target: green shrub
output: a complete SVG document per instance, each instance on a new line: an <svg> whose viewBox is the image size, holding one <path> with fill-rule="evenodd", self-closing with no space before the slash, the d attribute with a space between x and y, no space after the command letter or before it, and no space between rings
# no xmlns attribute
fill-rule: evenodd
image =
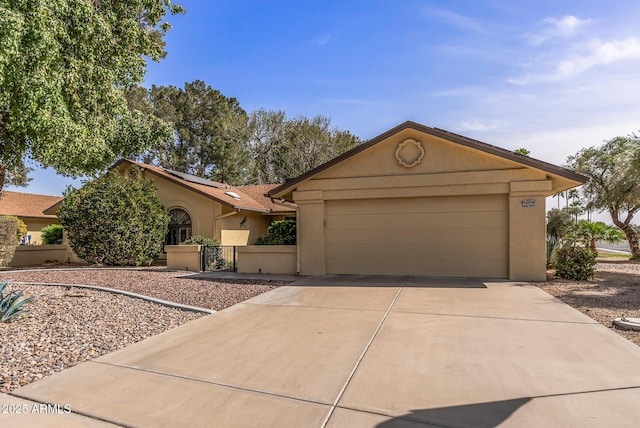
<svg viewBox="0 0 640 428"><path fill-rule="evenodd" d="M180 245L196 245L215 246L219 246L219 244L215 239L206 237L201 235L195 235L180 243Z"/></svg>
<svg viewBox="0 0 640 428"><path fill-rule="evenodd" d="M16 243L15 239L17 226L15 221L12 218L0 216L0 267L8 266L8 265L13 259L16 247Z"/></svg>
<svg viewBox="0 0 640 428"><path fill-rule="evenodd" d="M46 226L41 229L41 233L43 244L51 244L55 245L63 243L63 227L58 224L51 224L53 225Z"/></svg>
<svg viewBox="0 0 640 428"><path fill-rule="evenodd" d="M23 237L27 235L27 227L25 223L19 218L15 216L12 216L8 215L6 216L1 216L4 218L10 219L14 222L16 226L15 234L15 242L16 244L20 244Z"/></svg>
<svg viewBox="0 0 640 428"><path fill-rule="evenodd" d="M586 247L565 247L558 250L555 265L556 271L555 275L560 278L580 281L594 278L595 271L596 257L594 253L587 248Z"/></svg>
<svg viewBox="0 0 640 428"><path fill-rule="evenodd" d="M287 219L276 221L270 224L267 230L267 236L258 238L255 243L255 245L296 245L296 221L292 219Z"/></svg>
<svg viewBox="0 0 640 428"><path fill-rule="evenodd" d="M90 263L99 263L107 265L150 265L160 253L168 229L169 214L158 198L152 181L142 178L138 168L132 168L127 176L121 176L114 170L85 184L81 189L68 189L58 214L58 219L67 232L70 245L78 256Z"/></svg>
<svg viewBox="0 0 640 428"><path fill-rule="evenodd" d="M201 245L216 248L210 248L205 251L203 263L206 270L213 270L220 269L225 266L225 261L222 255L222 251L218 243L215 239L206 237L201 235L195 235L179 244L182 245Z"/></svg>
<svg viewBox="0 0 640 428"><path fill-rule="evenodd" d="M13 290L6 295L3 293L9 281L0 282L0 322L7 322L11 321L18 316L26 312L24 305L33 299L33 297L23 298L22 296L23 292L21 291Z"/></svg>

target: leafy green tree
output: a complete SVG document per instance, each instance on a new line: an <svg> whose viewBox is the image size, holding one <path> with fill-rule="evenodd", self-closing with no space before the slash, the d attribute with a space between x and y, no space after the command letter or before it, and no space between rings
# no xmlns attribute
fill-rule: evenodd
<svg viewBox="0 0 640 428"><path fill-rule="evenodd" d="M552 208L547 214L547 234L553 237L557 240L560 240L564 237L569 227L573 224L571 214L567 209L563 209Z"/></svg>
<svg viewBox="0 0 640 428"><path fill-rule="evenodd" d="M248 125L249 131L248 150L251 161L249 181L258 184L283 182L287 178L296 177L328 161L361 143L360 139L349 132L332 127L330 119L324 116L319 115L312 118L300 117L288 119L283 111L275 111L257 110L250 115Z"/></svg>
<svg viewBox="0 0 640 428"><path fill-rule="evenodd" d="M148 265L152 263L161 250L164 239L168 229L169 217L167 210L159 201L153 181L141 178L138 169L132 168L127 176L120 176L116 171L112 171L97 178L78 189L69 189L58 213L58 219L68 233L69 243L78 256L91 263L99 263L109 265Z"/></svg>
<svg viewBox="0 0 640 428"><path fill-rule="evenodd" d="M184 9L168 0L91 1L64 0L0 0L0 190L7 179L14 184L24 183L28 169L24 164L28 158L68 175L92 174L103 169L119 157L144 151L152 144L170 138L170 129L155 117L127 108L124 89L142 80L146 71L146 57L158 61L165 56L163 37L171 26L162 20L166 14L183 13Z"/></svg>
<svg viewBox="0 0 640 428"><path fill-rule="evenodd" d="M583 193L589 201L588 206L601 211L608 211L614 224L624 232L629 243L633 259L640 259L640 248L638 244L638 233L632 226L631 222L635 213L640 209L640 139L635 135L624 137L617 137L606 142L601 147L593 147L584 149L568 159L569 166L577 172L585 175L590 179L583 187Z"/></svg>
<svg viewBox="0 0 640 428"><path fill-rule="evenodd" d="M569 231L569 235L575 240L581 242L593 252L597 256L598 254L596 246L596 241L604 241L612 244L619 243L625 240L625 235L619 228L608 225L602 222L590 222L585 220L581 220Z"/></svg>
<svg viewBox="0 0 640 428"><path fill-rule="evenodd" d="M244 184L244 166L246 162L246 153L243 145L246 138L247 115L235 98L229 98L202 81L198 80L191 83L186 83L184 89L173 86L153 86L149 91L140 87L133 87L127 94L130 108L138 108L173 125L173 138L151 149L140 158L144 161L179 171L231 184Z"/></svg>
<svg viewBox="0 0 640 428"><path fill-rule="evenodd" d="M530 156L531 151L525 148L519 148L515 150L514 149L514 153L524 156Z"/></svg>

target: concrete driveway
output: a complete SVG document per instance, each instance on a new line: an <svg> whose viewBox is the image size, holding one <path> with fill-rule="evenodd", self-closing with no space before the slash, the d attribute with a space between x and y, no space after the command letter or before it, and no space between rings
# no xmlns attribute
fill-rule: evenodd
<svg viewBox="0 0 640 428"><path fill-rule="evenodd" d="M108 426L116 425L148 427L411 427L637 427L640 423L640 348L535 287L527 284L446 278L349 276L309 277L253 299L16 390L10 400L32 403L68 404L74 414L22 415L0 414L0 426Z"/></svg>

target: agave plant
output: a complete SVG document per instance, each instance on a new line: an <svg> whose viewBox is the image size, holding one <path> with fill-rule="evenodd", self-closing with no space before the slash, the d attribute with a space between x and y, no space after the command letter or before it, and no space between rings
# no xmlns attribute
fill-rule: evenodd
<svg viewBox="0 0 640 428"><path fill-rule="evenodd" d="M5 281L0 284L0 322L9 322L19 315L24 313L26 311L24 307L25 304L33 299L33 297L22 298L23 291L11 290L6 296L4 293L9 281Z"/></svg>

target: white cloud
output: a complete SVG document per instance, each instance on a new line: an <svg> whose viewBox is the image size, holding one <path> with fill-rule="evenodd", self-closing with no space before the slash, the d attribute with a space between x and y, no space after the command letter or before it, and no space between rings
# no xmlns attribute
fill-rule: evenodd
<svg viewBox="0 0 640 428"><path fill-rule="evenodd" d="M477 120L473 121L463 121L458 124L457 128L467 131L478 131L483 132L497 129L503 127L506 123L503 121L480 121Z"/></svg>
<svg viewBox="0 0 640 428"><path fill-rule="evenodd" d="M468 30L480 33L485 33L488 31L479 22L466 16L457 13L453 11L432 6L424 6L422 9L422 13L430 17L434 17L439 20L447 24L463 30Z"/></svg>
<svg viewBox="0 0 640 428"><path fill-rule="evenodd" d="M586 44L577 52L569 54L567 58L556 60L555 64L550 72L542 70L538 73L530 73L521 77L508 79L509 83L520 84L526 84L542 82L556 82L573 78L591 69L602 66L610 65L622 61L636 59L640 59L640 40L634 37L631 37L624 40L612 40L604 42L596 39Z"/></svg>
<svg viewBox="0 0 640 428"><path fill-rule="evenodd" d="M539 33L528 34L524 36L529 40L529 42L535 45L540 45L550 40L561 38L565 39L573 36L578 33L579 29L590 23L591 19L581 19L571 15L567 15L560 19L550 18L546 18L541 22L547 27Z"/></svg>

